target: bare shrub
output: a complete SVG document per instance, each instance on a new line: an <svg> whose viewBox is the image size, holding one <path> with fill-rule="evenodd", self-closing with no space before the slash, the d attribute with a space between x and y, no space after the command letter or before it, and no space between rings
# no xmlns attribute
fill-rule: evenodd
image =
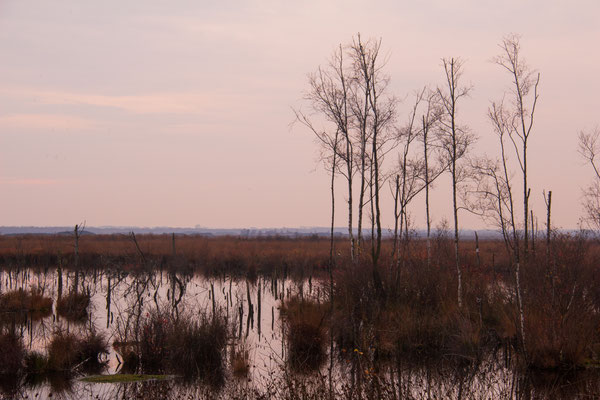
<svg viewBox="0 0 600 400"><path fill-rule="evenodd" d="M87 319L88 314L87 309L90 304L90 297L89 293L70 292L67 296L59 298L57 302L57 313L61 316L71 321L82 321Z"/></svg>
<svg viewBox="0 0 600 400"><path fill-rule="evenodd" d="M523 274L525 293L525 309L528 316L526 327L530 342L528 346L529 363L532 367L548 369L581 366L597 357L593 351L594 345L600 341L600 335L598 328L600 321L599 306L596 295L598 287L597 261L589 251L590 242L581 234L575 235L560 234L553 237L549 260L537 259L530 262L527 269Z"/></svg>
<svg viewBox="0 0 600 400"><path fill-rule="evenodd" d="M71 333L63 332L60 331L55 333L47 347L48 359L46 372L57 371L72 371L78 367L82 367L86 369L98 369L103 364L100 360L101 354L108 354L108 345L104 337L94 332L89 332L85 337L81 338Z"/></svg>
<svg viewBox="0 0 600 400"><path fill-rule="evenodd" d="M281 309L285 322L288 345L288 362L293 369L300 371L309 370L313 370L319 367L325 358L325 329L326 305L317 303L309 300L293 297L284 302Z"/></svg>
<svg viewBox="0 0 600 400"><path fill-rule="evenodd" d="M172 372L188 377L203 377L215 382L222 380L224 370L223 369L224 353L228 336L228 327L226 319L218 313L214 316L204 312L194 315L185 313L177 316L162 310L149 312L141 325L140 339L138 345L139 358L143 372Z"/></svg>
<svg viewBox="0 0 600 400"><path fill-rule="evenodd" d="M39 289L33 288L28 291L21 289L10 291L0 295L0 312L3 316L4 320L10 319L8 314L15 316L20 320L25 319L27 313L32 319L37 320L51 315L53 300L49 297L45 297Z"/></svg>
<svg viewBox="0 0 600 400"><path fill-rule="evenodd" d="M22 369L25 353L21 337L13 333L0 333L0 374L16 374Z"/></svg>

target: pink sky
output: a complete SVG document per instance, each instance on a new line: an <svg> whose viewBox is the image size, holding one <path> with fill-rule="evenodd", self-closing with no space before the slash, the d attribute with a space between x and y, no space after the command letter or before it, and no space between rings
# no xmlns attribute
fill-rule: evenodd
<svg viewBox="0 0 600 400"><path fill-rule="evenodd" d="M328 177L317 162L318 149L311 135L299 125L289 128L294 116L290 108L302 106L301 97L307 86L307 74L325 62L337 44L349 42L358 31L365 37L382 38L394 94L403 99L421 86L442 84L441 58L451 56L466 58L464 78L475 87L471 97L463 102L460 117L480 138L474 152L495 154L494 135L484 114L491 100L500 98L510 79L489 60L498 53L497 43L510 32L521 34L522 54L541 74L539 112L530 144L532 206L543 227L543 189L553 190L554 222L564 228L576 228L581 214L581 189L593 176L577 154L577 132L600 124L598 54L600 2L593 0L570 3L559 1L325 1L292 2L269 0L219 2L107 1L98 2L5 0L0 5L0 225L71 225L86 219L88 226L107 225L241 227L326 226L329 212ZM450 192L446 181L436 185L433 204L435 224L450 213ZM416 226L423 226L422 202L418 198L410 209ZM384 226L391 226L390 195L385 190ZM344 226L343 191L339 191L337 226ZM464 227L483 227L476 217L463 215ZM408 99L399 109L401 120L408 109Z"/></svg>

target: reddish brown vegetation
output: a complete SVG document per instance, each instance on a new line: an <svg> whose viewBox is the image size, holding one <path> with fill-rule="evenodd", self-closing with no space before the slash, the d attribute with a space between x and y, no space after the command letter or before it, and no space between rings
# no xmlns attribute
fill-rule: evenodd
<svg viewBox="0 0 600 400"><path fill-rule="evenodd" d="M70 371L77 367L84 367L90 369L98 368L102 365L100 358L101 354L108 354L108 345L104 337L93 332L88 333L85 337L81 338L70 333L60 332L56 332L47 347L48 358L45 372L55 371L59 372Z"/></svg>
<svg viewBox="0 0 600 400"><path fill-rule="evenodd" d="M521 340L518 331L518 314L514 283L513 266L508 263L500 242L484 242L481 251L481 263L467 249L462 255L464 270L464 303L461 310L456 301L456 278L451 257L445 257L451 245L442 238L436 242L433 262L428 267L420 243L414 243L400 265L394 266L387 262L381 263L379 269L385 291L384 296L378 296L368 262L363 262L359 268L347 265L335 272L335 308L332 325L337 343L342 350L369 349L369 358L373 361L382 358L415 355L453 355L470 360L479 360L486 349L500 344L511 345L521 352L523 364L529 367L548 369L580 367L590 362L597 362L600 339L600 270L599 245L582 235L555 235L547 258L545 248L539 245L522 266L522 281L525 316L525 344Z"/></svg>
<svg viewBox="0 0 600 400"><path fill-rule="evenodd" d="M136 235L136 239L147 261L147 266L175 268L202 272L208 274L229 274L245 275L254 272L261 274L270 274L275 271L301 274L308 270L325 270L329 254L329 242L325 240L281 238L254 238L185 236L176 236L176 258L172 257L172 235ZM68 267L73 266L73 237L61 235L24 235L6 237L0 235L0 268L23 265L30 267L35 266L57 266L60 258L63 266ZM116 264L125 269L135 269L144 267L137 250L130 237L126 235L89 235L79 238L79 263L82 268L99 268ZM340 240L339 246L341 251L348 245Z"/></svg>
<svg viewBox="0 0 600 400"><path fill-rule="evenodd" d="M218 314L213 316L204 313L175 315L164 310L149 312L141 321L138 342L130 341L131 345L118 344L122 352L129 358L124 361L131 366L139 363L144 373L154 373L161 372L174 373L187 377L203 377L216 384L223 377L224 357L228 336L228 326L224 316Z"/></svg>
<svg viewBox="0 0 600 400"><path fill-rule="evenodd" d="M67 296L61 297L57 300L57 313L61 316L71 321L84 321L88 317L87 310L90 304L90 294L84 293L70 292Z"/></svg>
<svg viewBox="0 0 600 400"><path fill-rule="evenodd" d="M464 304L461 310L456 301L456 273L454 268L452 242L442 233L433 239L431 264L426 263L425 243L418 239L402 245L398 265L391 260L391 241L384 242L378 268L382 290L375 290L372 267L367 253L354 264L345 255L349 253L347 241L340 239L335 241L337 257L334 272L334 307L332 315L323 320L321 311L293 312L294 307L312 307L296 299L283 305L290 342L290 355L307 353L323 348L323 326L330 325L339 349L360 349L373 361L409 355L456 355L469 360L478 360L486 347L502 344L521 350L526 365L538 368L559 368L585 365L600 359L600 245L592 239L577 235L555 235L547 253L544 241L536 241L536 248L520 266L525 322L525 343L521 342L513 268L502 241L480 241L480 259L476 257L474 242L464 241L461 246L461 263L463 267ZM137 239L146 260L145 264L129 237L121 235L85 236L80 239L81 267L101 267L108 262L131 269L152 267L183 268L189 271L242 276L267 275L326 278L330 243L326 240L266 238L247 239L227 237L214 238L183 236L176 238L177 256L173 260L171 236L140 235ZM24 236L20 237L0 237L0 265L7 267L16 266L17 260L29 260L44 266L43 260L58 260L58 253L65 257L72 252L72 238L61 236ZM148 345L160 340L160 330L149 321L153 337Z"/></svg>
<svg viewBox="0 0 600 400"><path fill-rule="evenodd" d="M529 362L533 366L541 368L551 368L581 366L589 362L598 360L597 347L600 342L600 306L599 299L600 269L598 253L598 246L580 236L559 235L552 242L549 259L539 255L523 269L525 296L526 327Z"/></svg>
<svg viewBox="0 0 600 400"><path fill-rule="evenodd" d="M309 300L294 297L285 301L282 305L281 311L283 316L286 328L286 338L288 342L288 362L292 368L299 371L312 370L317 369L325 359L325 325L327 313L327 305L317 303Z"/></svg>
<svg viewBox="0 0 600 400"><path fill-rule="evenodd" d="M47 317L51 314L53 301L50 297L45 297L40 290L32 288L28 291L21 289L10 291L0 295L0 323L20 323L25 321L29 318L36 320Z"/></svg>
<svg viewBox="0 0 600 400"><path fill-rule="evenodd" d="M47 313L52 310L52 299L48 297L44 297L42 292L36 289L32 289L28 291L21 289L11 291L0 295L0 311L7 312L34 312Z"/></svg>
<svg viewBox="0 0 600 400"><path fill-rule="evenodd" d="M0 375L5 374L16 375L21 369L25 353L22 341L20 337L13 333L0 333Z"/></svg>

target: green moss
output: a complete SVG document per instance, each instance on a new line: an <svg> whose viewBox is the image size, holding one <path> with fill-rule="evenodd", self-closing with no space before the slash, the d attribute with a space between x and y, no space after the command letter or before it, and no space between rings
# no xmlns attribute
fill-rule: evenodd
<svg viewBox="0 0 600 400"><path fill-rule="evenodd" d="M93 383L122 383L143 381L152 380L166 380L175 378L171 375L156 375L134 374L115 374L113 375L99 375L89 376L81 379L81 381Z"/></svg>

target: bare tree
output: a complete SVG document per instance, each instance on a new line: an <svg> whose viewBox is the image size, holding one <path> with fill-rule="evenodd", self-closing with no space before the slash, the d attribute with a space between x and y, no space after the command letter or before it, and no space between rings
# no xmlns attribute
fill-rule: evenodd
<svg viewBox="0 0 600 400"><path fill-rule="evenodd" d="M368 57L377 57L381 43L376 41L374 49L366 49L361 40L360 35L353 42L349 49L350 56L353 66L351 92L352 90L351 104L356 135L356 142L358 146L356 157L360 181L358 208L357 234L358 250L360 252L363 245L363 209L366 204L365 197L367 186L370 186L367 175L371 159L369 156L369 143L372 137L372 131L369 124L371 115L370 110L370 103L372 71L370 69L370 62L366 61L367 56L365 53L369 51Z"/></svg>
<svg viewBox="0 0 600 400"><path fill-rule="evenodd" d="M579 152L586 162L590 164L594 172L594 177L592 182L588 187L583 190L583 203L585 215L584 219L593 229L600 230L600 167L598 164L598 157L600 153L600 128L597 127L589 132L581 131L579 134Z"/></svg>
<svg viewBox="0 0 600 400"><path fill-rule="evenodd" d="M536 107L539 96L538 89L540 74L531 69L520 56L519 36L513 34L504 38L500 44L501 54L492 60L509 73L512 81L508 105L504 99L492 103L488 111L488 116L498 137L500 146L500 158L497 162L496 172L487 175L495 182L495 197L498 201L498 205L494 210L504 237L507 250L511 256L514 267L516 296L519 310L520 332L523 351L526 357L525 317L520 276L521 262L527 263L529 248L529 225L533 223L529 218L530 211L529 206L530 189L528 185L528 162L527 155L529 138L532 132ZM519 171L522 175L523 189L522 195L523 213L522 230L520 230L512 187L510 159L507 146L513 148Z"/></svg>
<svg viewBox="0 0 600 400"><path fill-rule="evenodd" d="M400 240L403 236L403 232L407 218L406 208L411 199L415 196L418 191L418 176L422 174L422 163L410 157L411 145L418 135L417 109L422 101L425 94L425 88L415 94L415 102L411 110L406 126L398 130L398 139L401 144L398 156L397 175L396 173L394 196L394 241L392 253L392 257L395 261L394 265L399 266L400 254L399 248Z"/></svg>
<svg viewBox="0 0 600 400"><path fill-rule="evenodd" d="M471 166L473 173L471 177L473 182L472 187L468 189L468 193L465 197L469 202L468 207L472 212L481 216L487 223L497 227L502 234L507 254L510 258L514 257L515 245L518 241L518 232L515 227L514 222L514 206L512 200L512 190L508 178L505 159L492 159L485 157L476 158L471 161Z"/></svg>
<svg viewBox="0 0 600 400"><path fill-rule="evenodd" d="M488 118L492 123L494 132L498 138L500 149L500 155L498 159L492 159L485 157L473 160L472 165L474 186L469 190L477 196L470 197L476 201L469 204L469 208L497 226L503 237L507 254L514 269L515 283L515 291L519 313L521 342L525 351L525 320L520 279L521 254L520 247L521 234L517 222L516 211L507 148L513 142L508 138L511 128L511 114L507 112L502 102L499 103L492 103L488 110Z"/></svg>
<svg viewBox="0 0 600 400"><path fill-rule="evenodd" d="M358 249L363 246L362 227L364 205L369 204L371 211L371 252L373 284L380 300L385 299L385 292L378 268L378 263L381 252L382 229L381 224L380 191L382 180L381 168L385 154L393 147L393 125L396 114L396 99L388 94L389 77L382 71L386 61L380 58L381 40L370 40L363 42L359 33L349 48L349 52L353 67L353 80L351 101L358 142L359 153L358 158L360 178L360 190L358 208ZM369 199L364 201L368 189Z"/></svg>
<svg viewBox="0 0 600 400"><path fill-rule="evenodd" d="M319 141L322 147L321 158L330 174L330 186L331 208L330 241L330 268L333 264L334 254L334 237L335 215L335 176L339 167L339 163L340 159L338 155L340 151L339 147L340 141L340 133L339 129L335 129L335 133L330 133L325 130L320 130L316 129L308 117L299 111L295 111L297 120L310 129Z"/></svg>
<svg viewBox="0 0 600 400"><path fill-rule="evenodd" d="M520 36L512 34L505 37L500 45L501 54L492 60L510 74L512 82L512 88L509 93L512 98L509 109L504 102L494 104L505 117L505 127L508 137L513 145L518 164L522 174L523 193L523 259L527 262L529 247L529 203L530 189L528 185L528 160L527 155L529 138L532 132L536 107L538 99L538 87L540 79L540 74L528 66L520 56Z"/></svg>
<svg viewBox="0 0 600 400"><path fill-rule="evenodd" d="M381 174L380 168L384 155L390 148L384 148L393 138L391 134L396 115L396 98L388 95L387 90L390 78L381 71L386 62L378 63L378 57L381 40L371 46L371 51L363 51L361 56L363 76L371 74L369 81L371 85L369 100L369 105L372 116L372 168L374 200L375 208L376 239L372 244L372 254L373 264L377 265L381 250L381 239L382 235L380 201Z"/></svg>
<svg viewBox="0 0 600 400"><path fill-rule="evenodd" d="M437 127L442 115L442 108L440 107L436 93L432 91L428 91L426 102L426 108L421 118L422 128L420 138L423 144L423 163L425 198L426 224L426 241L427 265L429 266L431 262L431 228L430 205L429 201L430 189L433 183L448 167L441 157L437 157L437 164L431 163L430 154L432 148L439 153L440 147Z"/></svg>
<svg viewBox="0 0 600 400"><path fill-rule="evenodd" d="M398 130L399 153L393 190L394 196L394 238L392 256L394 263L398 266L401 258L404 259L405 252L408 240L408 214L407 209L410 202L425 189L428 233L429 238L431 220L429 214L429 190L433 182L444 170L446 166L442 162L435 164L429 158L431 145L439 149L439 145L434 138L438 135L431 135L430 132L439 120L441 109L436 106L436 93L424 88L415 94L415 102L409 114L408 120L405 126ZM417 139L423 142L424 153L414 151L412 144ZM400 242L403 246L402 257L400 255Z"/></svg>
<svg viewBox="0 0 600 400"><path fill-rule="evenodd" d="M332 174L332 183L336 171L345 177L347 183L348 221L348 232L350 243L350 258L355 259L355 241L353 231L353 177L355 172L354 167L354 145L350 130L353 117L349 106L350 80L347 76L343 48L341 44L331 57L327 67L323 68L319 67L317 71L309 75L309 91L305 94L305 98L310 104L313 112L325 118L326 121L333 126L329 129L320 129L316 128L310 116L295 110L296 119L306 126L312 131L323 147L325 158L331 158ZM334 195L332 189L332 204L334 204Z"/></svg>
<svg viewBox="0 0 600 400"><path fill-rule="evenodd" d="M393 124L396 114L396 99L388 94L389 77L382 71L385 64L380 55L381 40L362 40L359 33L348 50L352 63L353 72L351 104L356 135L357 151L357 161L360 177L360 187L358 207L357 237L360 248L363 241L363 234L364 206L370 203L372 224L371 235L371 257L376 266L381 250L381 212L380 207L381 165L385 155L393 145L387 146L393 142ZM368 189L369 197L365 198Z"/></svg>
<svg viewBox="0 0 600 400"><path fill-rule="evenodd" d="M463 63L461 59L450 58L442 60L446 81L446 86L437 88L440 103L443 109L443 113L440 122L440 128L442 144L447 157L452 184L453 214L454 224L454 239L455 261L458 281L457 296L459 308L462 308L462 274L459 257L459 221L458 216L459 206L457 196L459 183L465 178L465 170L459 162L464 156L475 139L465 126L460 125L457 120L458 106L460 100L469 94L471 87L461 85Z"/></svg>

